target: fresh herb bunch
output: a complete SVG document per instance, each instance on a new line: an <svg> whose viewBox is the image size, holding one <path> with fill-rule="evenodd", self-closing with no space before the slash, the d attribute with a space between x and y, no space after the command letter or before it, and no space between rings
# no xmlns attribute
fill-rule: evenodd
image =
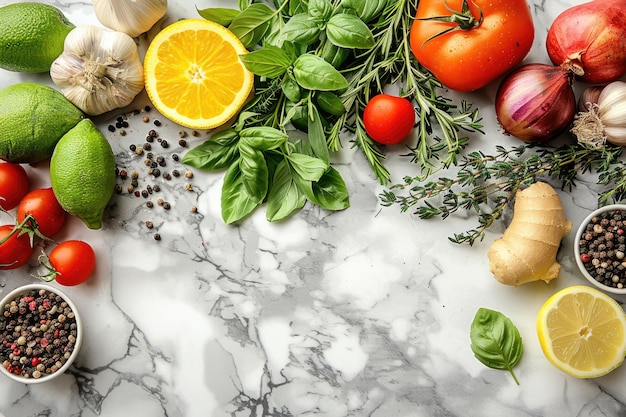
<svg viewBox="0 0 626 417"><path fill-rule="evenodd" d="M578 144L570 143L554 148L523 145L509 149L497 145L495 155L488 155L479 151L470 152L460 157L458 169L453 176L442 176L434 180L417 177L404 177L404 183L394 185L382 193L381 198L383 206L399 205L402 211L413 210L420 218L427 219L437 217L444 219L460 209L477 212L479 225L475 228L448 238L455 243L467 243L471 245L483 239L486 231L501 215L520 189L535 182L540 177L547 177L559 180L564 188L572 189L581 174L587 173L596 174L598 184L606 186L606 191L599 196L599 205L605 205L626 198L626 163L620 158L623 148L616 146L608 146L598 149L591 149ZM400 190L407 194L399 195Z"/></svg>
<svg viewBox="0 0 626 417"><path fill-rule="evenodd" d="M392 83L400 86L403 95L413 99L418 113L417 142L409 154L422 167L421 174L426 177L437 170L456 164L458 155L469 141L461 132L481 131L478 110L464 102L458 107L440 95L441 84L417 63L411 52L408 35L419 0L274 0L273 4L259 1L238 0L239 9L211 8L199 10L200 16L228 27L251 52L241 57L246 67L257 75L254 98L243 110L234 125L187 153L183 162L197 168L226 170L222 192L222 215L227 224L243 219L263 203L267 203L266 217L271 221L284 219L309 201L329 210L340 210L349 207L348 191L340 173L330 166L330 154L343 148L342 133L348 131L354 134L353 144L362 150L380 184L387 184L391 177L383 162L385 153L366 134L361 113L370 98Z"/></svg>

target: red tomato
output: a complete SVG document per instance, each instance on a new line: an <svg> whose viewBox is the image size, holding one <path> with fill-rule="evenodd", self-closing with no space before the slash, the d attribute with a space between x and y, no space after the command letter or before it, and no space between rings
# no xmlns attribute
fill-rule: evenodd
<svg viewBox="0 0 626 417"><path fill-rule="evenodd" d="M28 234L22 234L21 236L19 231L10 236L7 240L0 244L0 270L6 270L19 268L28 262L34 251L34 249L31 244ZM0 241L2 241L14 230L15 226L13 225L2 225L0 228Z"/></svg>
<svg viewBox="0 0 626 417"><path fill-rule="evenodd" d="M407 99L385 94L379 94L371 99L366 106L364 110L363 117L364 124L367 134L376 142L387 145L396 144L408 137L414 127L415 121L415 110L411 102Z"/></svg>
<svg viewBox="0 0 626 417"><path fill-rule="evenodd" d="M21 200L18 206L17 219L20 224L29 214L35 218L39 232L50 239L53 236L61 229L65 222L67 213L60 205L51 188L44 188L31 191Z"/></svg>
<svg viewBox="0 0 626 417"><path fill-rule="evenodd" d="M419 63L429 70L446 87L460 91L471 91L481 88L510 70L522 61L531 49L534 38L534 27L531 13L526 0L421 0L417 8L416 19L412 25L410 35L411 48ZM472 15L476 24L466 29L462 29L460 23L451 23L428 19L437 16L452 16L449 8L461 14L462 8L467 10L466 16ZM479 23L480 15L479 8L482 12L483 20Z"/></svg>
<svg viewBox="0 0 626 417"><path fill-rule="evenodd" d="M95 265L96 259L94 250L88 243L77 240L69 240L61 243L52 250L49 256L49 262L54 270L55 280L60 284L66 286L72 286L80 284L87 280L92 274L95 269Z"/></svg>
<svg viewBox="0 0 626 417"><path fill-rule="evenodd" d="M0 207L7 211L17 207L20 201L29 191L29 179L27 173L21 165L6 162L2 162L0 165Z"/></svg>

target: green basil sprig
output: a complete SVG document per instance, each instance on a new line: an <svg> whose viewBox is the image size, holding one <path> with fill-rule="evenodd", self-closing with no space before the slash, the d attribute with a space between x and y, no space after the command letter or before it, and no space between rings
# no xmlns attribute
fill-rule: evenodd
<svg viewBox="0 0 626 417"><path fill-rule="evenodd" d="M509 318L497 311L484 308L480 308L477 312L472 322L470 332L471 348L476 358L482 363L490 368L509 371L518 386L519 382L513 371L513 367L518 363L522 356L523 352L522 339L518 330Z"/></svg>
<svg viewBox="0 0 626 417"><path fill-rule="evenodd" d="M226 170L223 193L223 217L229 223L241 220L262 204L267 203L267 219L280 220L302 207L308 201L329 210L341 210L350 206L345 184L339 172L330 166L330 153L342 149L345 132L353 145L361 149L380 183L387 184L391 175L383 163L385 155L378 145L366 134L362 117L364 107L373 95L381 92L387 84L399 83L407 97L412 97L419 115L418 141L411 155L425 175L456 162L456 156L467 144L467 138L459 136L461 132L480 130L478 113L465 104L459 108L440 95L442 85L418 64L408 46L408 35L419 0L238 0L238 12L222 8L198 9L199 14L230 29L242 42L250 52L240 57L244 65L255 74L255 96L245 107L232 128L217 134L208 142L191 151L185 159L190 165L200 168ZM285 142L276 148L263 149L241 142L249 129L272 128L286 136Z"/></svg>

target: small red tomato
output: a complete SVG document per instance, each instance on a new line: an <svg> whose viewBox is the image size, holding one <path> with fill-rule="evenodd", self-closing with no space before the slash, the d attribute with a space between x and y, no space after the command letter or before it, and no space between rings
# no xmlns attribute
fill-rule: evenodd
<svg viewBox="0 0 626 417"><path fill-rule="evenodd" d="M53 237L62 227L65 222L67 214L58 201L54 194L52 188L45 188L31 191L21 200L18 206L17 218L19 223L23 222L27 215L31 215L35 220L40 233L49 238Z"/></svg>
<svg viewBox="0 0 626 417"><path fill-rule="evenodd" d="M2 225L0 228L0 252L0 270L7 270L19 268L27 263L34 251L34 249L31 244L28 234L22 234L21 236L18 230L7 239L7 238L13 231L15 227L14 225Z"/></svg>
<svg viewBox="0 0 626 417"><path fill-rule="evenodd" d="M386 94L379 94L371 99L364 109L363 118L365 129L368 135L375 141L381 144L387 145L396 144L407 138L413 129L415 122L415 110L411 102L407 99Z"/></svg>
<svg viewBox="0 0 626 417"><path fill-rule="evenodd" d="M0 207L7 211L17 207L20 201L29 191L29 179L27 173L21 165L6 162L2 162L0 165Z"/></svg>
<svg viewBox="0 0 626 417"><path fill-rule="evenodd" d="M69 240L61 243L52 250L48 258L57 282L58 283L65 286L72 286L80 284L87 280L94 272L96 259L94 250L88 243L78 240Z"/></svg>

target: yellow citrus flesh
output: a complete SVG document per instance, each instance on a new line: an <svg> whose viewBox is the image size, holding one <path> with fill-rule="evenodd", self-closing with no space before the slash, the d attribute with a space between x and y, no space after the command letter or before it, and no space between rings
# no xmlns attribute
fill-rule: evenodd
<svg viewBox="0 0 626 417"><path fill-rule="evenodd" d="M604 376L622 364L626 355L626 315L623 309L613 298L598 290L585 286L571 286L557 292L546 301L540 310L537 319L537 331L540 344L546 358L556 367L577 378L592 378Z"/></svg>
<svg viewBox="0 0 626 417"><path fill-rule="evenodd" d="M169 119L176 123L186 127L198 129L211 129L222 125L238 113L247 100L253 88L254 74L247 70L238 56L247 53L245 47L233 33L221 25L202 19L185 19L170 25L157 34L149 46L144 59L145 85L149 97L156 109Z"/></svg>

